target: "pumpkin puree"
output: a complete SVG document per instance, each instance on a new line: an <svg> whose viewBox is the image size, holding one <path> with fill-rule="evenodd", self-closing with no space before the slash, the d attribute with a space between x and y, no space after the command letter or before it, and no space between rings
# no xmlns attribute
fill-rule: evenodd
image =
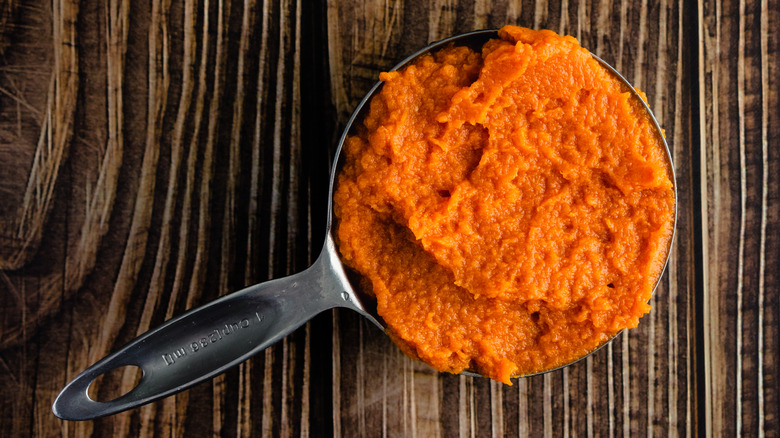
<svg viewBox="0 0 780 438"><path fill-rule="evenodd" d="M582 357L624 329L637 326L639 318L650 310L648 301L665 262L673 228L675 198L665 148L644 108L622 84L571 37L506 25L479 53L465 47L450 47L422 57L402 71L381 74L382 91L373 98L362 126L345 143L346 162L340 174L335 199L338 245L344 263L361 274L365 288L377 298L377 310L387 325L387 332L406 354L452 374L468 369L509 384L512 377L553 369Z"/></svg>

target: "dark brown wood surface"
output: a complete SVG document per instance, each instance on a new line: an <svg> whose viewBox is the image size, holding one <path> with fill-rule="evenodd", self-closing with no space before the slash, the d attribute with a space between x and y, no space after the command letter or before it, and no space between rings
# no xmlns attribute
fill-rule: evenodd
<svg viewBox="0 0 780 438"><path fill-rule="evenodd" d="M420 1L106 0L5 0L0 7L0 409L0 436L461 436L776 436L780 427L780 273L780 60L780 3L776 0L640 0ZM256 357L212 381L137 410L89 422L63 422L52 415L50 406L62 386L87 366L164 320L243 286L301 271L316 258L324 239L330 165L341 130L354 107L383 71L429 42L469 30L499 27L507 23L571 34L645 91L673 151L678 188L678 227L670 262L652 301L653 310L633 329L577 365L505 386L485 379L440 374L404 356L383 333L350 311L328 311ZM134 372L103 377L96 394L105 400L134 386Z"/></svg>

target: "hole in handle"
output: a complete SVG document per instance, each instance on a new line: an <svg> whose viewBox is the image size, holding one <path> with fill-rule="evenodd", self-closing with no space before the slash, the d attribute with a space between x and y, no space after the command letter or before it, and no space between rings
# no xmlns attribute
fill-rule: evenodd
<svg viewBox="0 0 780 438"><path fill-rule="evenodd" d="M133 365L126 365L107 371L99 376L91 382L87 390L87 395L91 400L99 402L110 402L132 391L139 383L143 373L140 367Z"/></svg>

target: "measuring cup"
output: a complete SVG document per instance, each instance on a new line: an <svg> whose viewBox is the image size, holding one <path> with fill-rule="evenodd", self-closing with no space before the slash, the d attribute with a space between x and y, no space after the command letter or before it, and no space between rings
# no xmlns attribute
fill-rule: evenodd
<svg viewBox="0 0 780 438"><path fill-rule="evenodd" d="M341 137L331 172L326 236L323 250L312 266L300 273L251 286L189 311L142 335L81 373L64 388L53 404L54 415L67 420L87 420L128 410L177 393L218 375L246 360L283 338L321 312L338 307L347 308L357 312L383 330L383 325L371 306L366 307L348 279L336 248L333 235L333 209L332 200L337 173L343 161L341 150L346 139L368 110L368 102L380 89L383 84L377 83L360 102L348 122ZM140 382L128 393L110 401L100 402L89 398L88 387L102 374L124 366L138 366L142 372ZM401 61L392 70L401 69L422 55L453 44L470 47L478 51L485 42L498 36L497 30L482 30L454 36L432 44ZM610 66L594 55L595 59L616 76L641 100L632 86ZM661 136L661 129L646 104L642 102ZM664 138L668 160L671 168L671 157Z"/></svg>

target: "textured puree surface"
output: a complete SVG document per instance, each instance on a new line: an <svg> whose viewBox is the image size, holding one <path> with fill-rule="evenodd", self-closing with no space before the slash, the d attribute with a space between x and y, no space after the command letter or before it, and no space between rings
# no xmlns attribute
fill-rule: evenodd
<svg viewBox="0 0 780 438"><path fill-rule="evenodd" d="M374 294L389 334L404 352L442 371L457 372L469 369L508 384L510 377L538 372L569 363L598 347L622 329L635 327L650 307L647 303L666 259L674 221L674 191L665 149L640 101L571 38L507 25L477 53L466 47L450 47L423 57L402 71L380 74L384 87L372 101L362 127L345 142L346 163L340 174L335 199L339 249L346 264L363 275L365 290Z"/></svg>

